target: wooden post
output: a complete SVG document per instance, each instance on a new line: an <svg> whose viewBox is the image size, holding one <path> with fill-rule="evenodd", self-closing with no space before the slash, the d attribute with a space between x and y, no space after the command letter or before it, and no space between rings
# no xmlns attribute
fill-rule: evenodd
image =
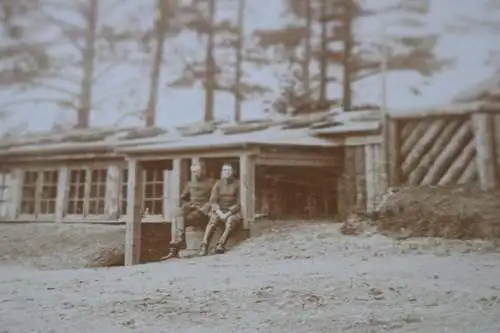
<svg viewBox="0 0 500 333"><path fill-rule="evenodd" d="M375 163L375 172L376 178L375 191L376 205L378 206L383 195L388 189L388 184L386 162L386 156L383 155L383 143L380 145L377 144L373 145L374 150L373 151L373 156Z"/></svg>
<svg viewBox="0 0 500 333"><path fill-rule="evenodd" d="M119 209L121 186L121 172L120 168L116 165L108 165L106 183L105 204L106 218L110 220L117 220L119 216Z"/></svg>
<svg viewBox="0 0 500 333"><path fill-rule="evenodd" d="M128 184L127 199L128 203L127 208L126 236L125 253L125 265L132 265L140 263L141 238L141 226L143 193L142 188L144 174L141 166L138 161L131 159L128 164Z"/></svg>
<svg viewBox="0 0 500 333"><path fill-rule="evenodd" d="M87 217L89 213L90 203L89 201L90 199L92 176L92 169L89 167L85 167L85 172L86 174L84 188L84 193L83 212L80 213L82 214L83 218Z"/></svg>
<svg viewBox="0 0 500 333"><path fill-rule="evenodd" d="M471 120L473 128L476 151L476 161L481 189L485 191L491 191L498 188L498 178L496 165L493 121L493 117L491 114L479 111L471 115Z"/></svg>
<svg viewBox="0 0 500 333"><path fill-rule="evenodd" d="M251 229L251 225L253 222L255 214L255 168L256 170L255 156L244 154L240 156L239 162L240 182L240 190L241 210L244 220L243 224L244 229L249 230Z"/></svg>
<svg viewBox="0 0 500 333"><path fill-rule="evenodd" d="M496 156L497 170L500 170L500 112L496 112L493 116L494 120L493 121L494 125L492 126L494 127L495 145L496 153L495 151Z"/></svg>
<svg viewBox="0 0 500 333"><path fill-rule="evenodd" d="M345 150L342 181L343 183L341 193L339 193L339 200L343 200L343 210L339 212L342 219L347 218L355 209L356 202L357 196L356 189L357 191L356 180L356 147L349 146L351 147L344 147Z"/></svg>
<svg viewBox="0 0 500 333"><path fill-rule="evenodd" d="M19 215L21 206L22 196L22 192L24 180L24 172L20 169L14 169L12 172L11 182L13 187L9 188L10 193L10 199L8 210L8 216L10 220L15 220Z"/></svg>
<svg viewBox="0 0 500 333"><path fill-rule="evenodd" d="M393 119L387 119L386 123L388 127L387 140L386 145L388 160L387 172L388 174L388 182L389 186L399 186L402 180L401 177L401 130L400 121Z"/></svg>
<svg viewBox="0 0 500 333"><path fill-rule="evenodd" d="M376 193L377 185L376 164L374 157L374 149L375 149L373 144L363 146L365 147L365 160L366 166L365 170L366 176L366 201L367 199L366 206L367 212L371 213L375 210L376 204Z"/></svg>
<svg viewBox="0 0 500 333"><path fill-rule="evenodd" d="M56 223L61 223L64 218L66 214L68 190L68 182L69 172L67 167L60 167L58 174L58 185L56 203Z"/></svg>
<svg viewBox="0 0 500 333"><path fill-rule="evenodd" d="M164 191L165 195L164 206L165 217L167 221L172 222L173 216L175 211L179 205L180 201L180 195L185 185L189 179L189 167L188 169L189 160L185 159L177 158L172 161L172 170L165 170Z"/></svg>
<svg viewBox="0 0 500 333"><path fill-rule="evenodd" d="M354 167L355 171L356 179L355 178L356 196L355 207L356 211L366 211L366 177L365 173L366 167L365 150L365 146L356 146L355 149Z"/></svg>

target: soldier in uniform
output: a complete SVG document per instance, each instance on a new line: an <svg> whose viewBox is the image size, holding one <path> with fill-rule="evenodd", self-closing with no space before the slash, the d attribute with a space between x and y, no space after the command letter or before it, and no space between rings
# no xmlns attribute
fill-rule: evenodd
<svg viewBox="0 0 500 333"><path fill-rule="evenodd" d="M221 174L221 179L216 182L211 192L210 201L211 207L210 218L204 234L203 241L200 250L200 255L206 255L210 241L214 231L218 224L224 225L224 230L220 238L217 243L215 253L221 253L225 252L225 246L231 232L241 223L242 219L240 212L240 185L239 180L234 177L233 168L230 164L223 164Z"/></svg>
<svg viewBox="0 0 500 333"><path fill-rule="evenodd" d="M178 257L179 250L185 246L185 228L188 226L205 226L209 218L209 214L211 206L209 202L211 191L215 182L214 180L206 176L206 172L205 165L201 162L191 165L191 179L185 187L180 197L181 205L177 210L173 218L172 225L172 240L170 244L170 250L168 255L161 259L165 260Z"/></svg>

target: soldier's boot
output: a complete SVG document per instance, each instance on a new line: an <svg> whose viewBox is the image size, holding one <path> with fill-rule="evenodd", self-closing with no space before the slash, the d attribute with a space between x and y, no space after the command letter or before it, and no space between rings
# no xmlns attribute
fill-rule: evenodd
<svg viewBox="0 0 500 333"><path fill-rule="evenodd" d="M199 256L206 256L208 253L208 244L204 243L202 243L200 247Z"/></svg>
<svg viewBox="0 0 500 333"><path fill-rule="evenodd" d="M215 249L215 253L220 254L226 252L226 244L232 232L235 228L236 224L234 220L230 218L227 222L226 222L224 230L221 236L218 241Z"/></svg>
<svg viewBox="0 0 500 333"><path fill-rule="evenodd" d="M215 250L214 250L216 254L223 254L226 250L225 245L222 243L217 243Z"/></svg>
<svg viewBox="0 0 500 333"><path fill-rule="evenodd" d="M177 246L171 246L169 249L169 253L165 256L160 259L162 260L167 260L175 258L179 258L179 247Z"/></svg>
<svg viewBox="0 0 500 333"><path fill-rule="evenodd" d="M173 242L170 243L169 253L165 256L160 259L163 260L167 260L175 258L179 258L179 251L184 248L185 248L185 243L182 239L181 241Z"/></svg>
<svg viewBox="0 0 500 333"><path fill-rule="evenodd" d="M208 253L208 247L210 243L212 237L215 230L216 225L216 221L211 220L208 224L205 231L202 243L200 247L199 255L202 256L206 256Z"/></svg>

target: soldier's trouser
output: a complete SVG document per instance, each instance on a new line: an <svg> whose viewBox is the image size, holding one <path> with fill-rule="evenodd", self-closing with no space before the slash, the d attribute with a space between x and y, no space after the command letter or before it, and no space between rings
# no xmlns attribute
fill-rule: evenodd
<svg viewBox="0 0 500 333"><path fill-rule="evenodd" d="M226 221L221 221L219 217L215 212L211 212L210 217L204 236L203 240L203 244L208 245L212 236L214 231L218 224L224 224L224 230L222 234L216 244L223 247L225 246L230 235L232 231L236 229L242 221L242 216L238 213L234 214L228 217Z"/></svg>
<svg viewBox="0 0 500 333"><path fill-rule="evenodd" d="M171 244L176 245L182 244L185 240L185 231L186 227L191 226L198 226L203 227L207 223L208 217L204 212L193 206L189 205L184 205L178 209L176 213L173 218L171 226L172 239Z"/></svg>

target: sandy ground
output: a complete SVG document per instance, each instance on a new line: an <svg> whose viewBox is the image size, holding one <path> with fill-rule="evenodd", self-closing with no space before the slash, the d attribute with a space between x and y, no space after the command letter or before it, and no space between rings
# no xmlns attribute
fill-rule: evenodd
<svg viewBox="0 0 500 333"><path fill-rule="evenodd" d="M41 269L81 268L96 261L99 254L105 249L123 247L126 228L122 225L76 224L65 224L61 225L51 224L23 223L21 224L0 224L0 265L4 264L29 267L35 267Z"/></svg>
<svg viewBox="0 0 500 333"><path fill-rule="evenodd" d="M200 333L247 332L299 333L304 332L445 332L500 333L500 254L483 242L447 242L435 239L421 239L398 242L376 234L354 237L342 236L336 223L283 227L246 242L225 255L196 258L128 267L88 269L41 270L29 265L37 260L20 260L13 257L13 250L5 250L6 245L14 246L15 242L5 240L7 231L11 232L17 226L0 226L3 238L0 248L0 332L11 333L48 332L107 332L196 332ZM58 266L44 256L37 256L45 260L45 268ZM47 244L48 248L63 250L63 246ZM62 258L67 256L59 256L59 263L63 268ZM78 233L83 238L85 226ZM5 252L10 252L10 259L6 259ZM115 231L103 230L109 235ZM24 242L18 238L18 247ZM30 233L25 225L24 233Z"/></svg>

